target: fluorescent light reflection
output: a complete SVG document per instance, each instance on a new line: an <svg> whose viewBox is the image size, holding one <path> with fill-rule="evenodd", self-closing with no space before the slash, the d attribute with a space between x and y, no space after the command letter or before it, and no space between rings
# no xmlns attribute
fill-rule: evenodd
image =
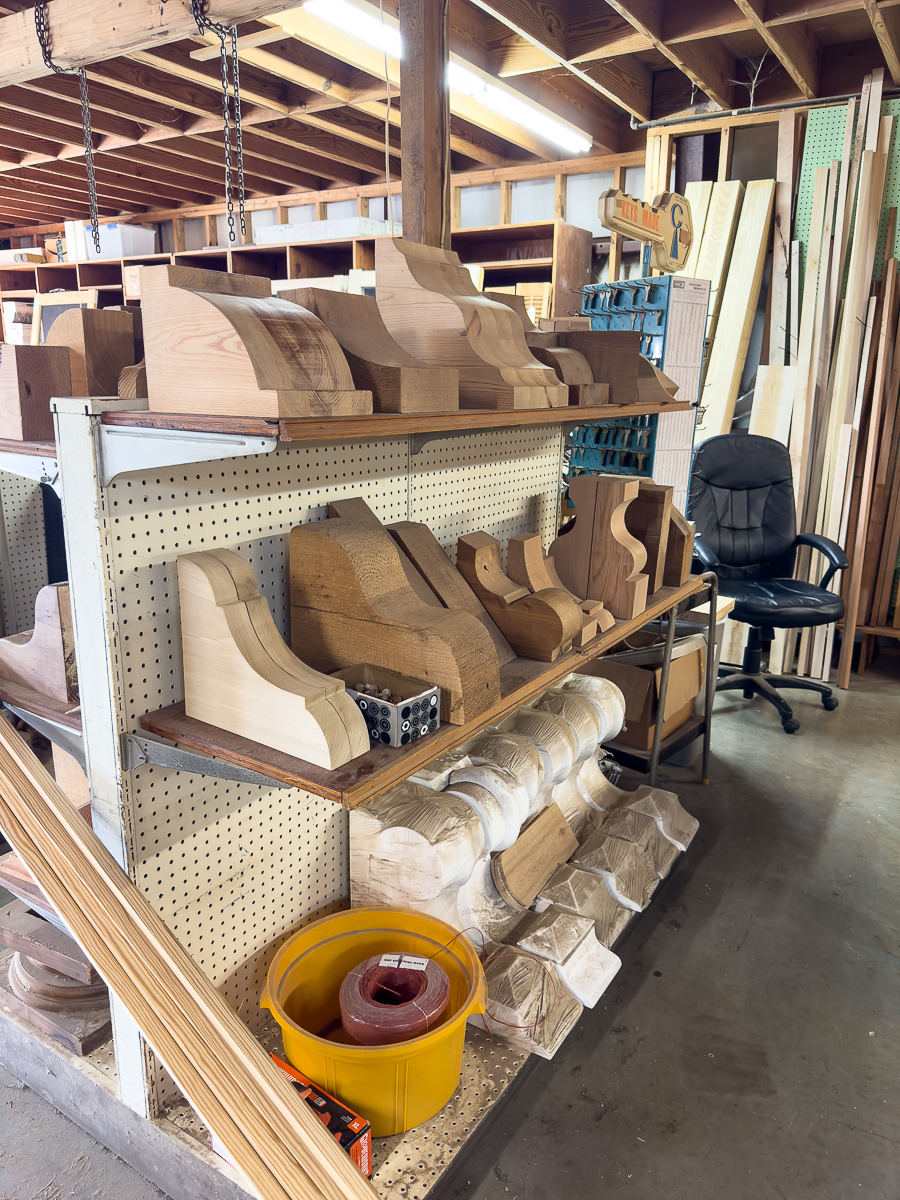
<svg viewBox="0 0 900 1200"><path fill-rule="evenodd" d="M448 83L451 90L471 96L480 104L551 142L574 153L584 153L592 147L590 141L527 103L519 100L508 92L492 85L476 74L457 63L450 62L448 72Z"/></svg>
<svg viewBox="0 0 900 1200"><path fill-rule="evenodd" d="M371 46L384 51L393 58L401 59L402 45L399 30L381 22L377 16L370 15L346 0L306 0L303 6L305 10Z"/></svg>

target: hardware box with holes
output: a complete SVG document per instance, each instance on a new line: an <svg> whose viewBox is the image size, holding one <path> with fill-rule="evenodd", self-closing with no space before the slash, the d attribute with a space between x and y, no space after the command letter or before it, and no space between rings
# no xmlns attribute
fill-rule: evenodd
<svg viewBox="0 0 900 1200"><path fill-rule="evenodd" d="M371 740L396 747L404 746L437 730L439 723L440 689L421 681L408 678L391 671L366 664L362 664L332 672L333 677L344 680L349 694L359 706L366 720ZM393 700L389 701L355 690L354 684L374 684L379 691L390 689Z"/></svg>

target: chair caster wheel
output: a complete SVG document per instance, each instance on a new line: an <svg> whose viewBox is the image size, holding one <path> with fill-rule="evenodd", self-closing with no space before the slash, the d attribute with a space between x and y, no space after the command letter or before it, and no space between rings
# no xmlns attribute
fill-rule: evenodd
<svg viewBox="0 0 900 1200"><path fill-rule="evenodd" d="M784 731L789 734L795 733L799 728L799 722L793 719L790 719L782 721L782 726Z"/></svg>
<svg viewBox="0 0 900 1200"><path fill-rule="evenodd" d="M833 697L823 697L822 702L824 708L829 711L833 711L838 707L839 703L838 699Z"/></svg>

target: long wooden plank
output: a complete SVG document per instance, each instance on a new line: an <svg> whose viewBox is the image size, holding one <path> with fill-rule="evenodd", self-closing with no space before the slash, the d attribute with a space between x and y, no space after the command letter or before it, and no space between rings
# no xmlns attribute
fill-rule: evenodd
<svg viewBox="0 0 900 1200"><path fill-rule="evenodd" d="M790 432L792 410L797 384L797 368L778 364L759 366L756 381L748 430L750 434L771 438L787 446Z"/></svg>
<svg viewBox="0 0 900 1200"><path fill-rule="evenodd" d="M298 1095L236 1014L123 871L18 735L4 722L0 723L0 826L92 962L129 1012L206 1123L214 1130L264 1200L325 1200L332 1197L371 1200L375 1192Z"/></svg>
<svg viewBox="0 0 900 1200"><path fill-rule="evenodd" d="M70 68L196 36L197 28L187 0L170 0L165 5L151 6L140 0L49 0L46 6L47 20L51 34L53 59L59 66ZM0 86L26 82L47 74L36 32L33 7L0 18ZM226 24L245 22L295 7L295 0L210 0L203 12L216 22Z"/></svg>
<svg viewBox="0 0 900 1200"><path fill-rule="evenodd" d="M849 687L852 652L858 616L864 557L874 482L876 453L881 426L881 417L885 385L885 375L894 329L891 321L896 280L897 260L890 259L885 272L882 318L864 463L849 576L845 583L845 604L844 631L838 673L838 683L841 688Z"/></svg>
<svg viewBox="0 0 900 1200"><path fill-rule="evenodd" d="M685 195L690 203L693 229L693 242L684 266L680 273L689 278L699 278L698 269L701 247L709 211L713 188L713 181L697 181L686 184Z"/></svg>
<svg viewBox="0 0 900 1200"><path fill-rule="evenodd" d="M791 219L799 144L799 134L802 117L796 110L788 110L779 114L778 127L778 139L773 229L773 257L770 290L771 314L769 340L769 364L777 366L787 363L789 330L788 325L789 285L791 261Z"/></svg>
<svg viewBox="0 0 900 1200"><path fill-rule="evenodd" d="M701 400L701 410L706 409L696 430L700 439L729 432L760 290L774 195L774 180L751 181L747 186L738 226L708 371Z"/></svg>
<svg viewBox="0 0 900 1200"><path fill-rule="evenodd" d="M739 181L715 183L713 188L696 265L696 278L710 280L710 298L707 325L707 337L714 336L734 246L736 233L744 197L744 185Z"/></svg>

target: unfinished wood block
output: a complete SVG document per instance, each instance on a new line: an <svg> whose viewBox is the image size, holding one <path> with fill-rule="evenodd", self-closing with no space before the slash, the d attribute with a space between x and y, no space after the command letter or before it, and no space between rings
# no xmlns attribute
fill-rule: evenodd
<svg viewBox="0 0 900 1200"><path fill-rule="evenodd" d="M659 878L652 860L646 850L630 841L607 835L604 830L605 822L571 855L572 863L603 877L613 897L621 904L636 911L642 911L648 904Z"/></svg>
<svg viewBox="0 0 900 1200"><path fill-rule="evenodd" d="M678 389L678 385L641 354L642 336L638 331L597 331L558 333L558 346L578 351L588 362L595 382L608 384L608 402L619 405L636 404L663 404L673 399Z"/></svg>
<svg viewBox="0 0 900 1200"><path fill-rule="evenodd" d="M369 749L369 738L364 717L346 692L344 682L319 673L291 653L275 627L267 601L259 593L251 566L237 553L222 549L177 556L181 612L186 712L190 716L332 770Z"/></svg>
<svg viewBox="0 0 900 1200"><path fill-rule="evenodd" d="M508 849L492 857L491 872L495 885L506 903L513 909L525 909L530 907L538 893L562 863L566 861L578 848L577 841L558 806L552 803L534 818L524 827L515 843Z"/></svg>
<svg viewBox="0 0 900 1200"><path fill-rule="evenodd" d="M35 601L35 629L0 639L0 676L26 685L43 695L62 702L78 703L78 690L73 628L68 583L48 585L40 590Z"/></svg>
<svg viewBox="0 0 900 1200"><path fill-rule="evenodd" d="M600 599L617 619L630 619L641 614L646 606L648 578L642 571L647 559L646 549L627 531L626 510L639 493L638 479L612 475L581 475L569 484L569 496L576 509L576 520L551 545L550 552L561 580L572 593Z"/></svg>
<svg viewBox="0 0 900 1200"><path fill-rule="evenodd" d="M468 612L480 621L491 635L500 665L510 662L516 655L507 641L461 573L457 570L431 530L424 523L398 522L388 527L391 536L423 577L444 607Z"/></svg>
<svg viewBox="0 0 900 1200"><path fill-rule="evenodd" d="M381 521L362 497L349 497L339 500L330 502L328 506L328 516L362 522L378 529L383 529ZM401 547L398 551L402 567L413 590L420 599L433 607L440 608L442 604L423 575Z"/></svg>
<svg viewBox="0 0 900 1200"><path fill-rule="evenodd" d="M510 841L515 840L520 828L530 815L530 794L520 776L495 762L483 762L479 761L456 767L450 774L446 785L448 789L457 788L463 784L476 786L494 796L510 820L515 823L515 831ZM506 848L496 846L492 849Z"/></svg>
<svg viewBox="0 0 900 1200"><path fill-rule="evenodd" d="M550 904L591 919L594 923L596 938L603 945L610 949L633 917L633 910L622 905L613 897L602 876L567 862L559 868L538 894L536 908L539 913Z"/></svg>
<svg viewBox="0 0 900 1200"><path fill-rule="evenodd" d="M36 346L1 343L0 348L0 438L12 440L53 442L55 434L49 400L55 396L67 396L71 394L71 378L68 348L59 346Z"/></svg>
<svg viewBox="0 0 900 1200"><path fill-rule="evenodd" d="M500 569L499 542L483 531L460 538L457 544L457 567L518 655L545 661L554 661L560 653L568 650L583 625L581 612L569 594L555 589L544 589L532 595L526 587L513 583Z"/></svg>
<svg viewBox="0 0 900 1200"><path fill-rule="evenodd" d="M534 711L551 713L565 721L573 731L575 739L574 765L580 764L597 751L601 729L601 719L597 709L588 698L560 688L550 688L529 705Z"/></svg>
<svg viewBox="0 0 900 1200"><path fill-rule="evenodd" d="M673 488L656 484L649 480L640 480L638 495L627 507L626 522L629 531L644 547L647 553L645 572L648 578L648 593L653 594L663 585L663 581L672 509Z"/></svg>
<svg viewBox="0 0 900 1200"><path fill-rule="evenodd" d="M610 389L608 382L595 382L589 362L580 351L565 347L541 347L529 339L529 346L534 357L539 361L552 368L561 382L569 388L569 405L597 406L609 403Z"/></svg>
<svg viewBox="0 0 900 1200"><path fill-rule="evenodd" d="M534 742L542 756L544 771L543 781L545 789L560 783L571 773L579 746L578 739L571 725L563 718L552 712L523 706L504 718L497 728L502 732L515 732L524 735Z"/></svg>
<svg viewBox="0 0 900 1200"><path fill-rule="evenodd" d="M66 346L69 351L71 391L65 394L89 397L118 396L118 378L123 368L134 364L134 324L130 314L117 309L98 309L72 308L62 313L53 323L45 339L46 346Z"/></svg>
<svg viewBox="0 0 900 1200"><path fill-rule="evenodd" d="M670 513L670 520L663 575L663 585L669 587L678 587L686 583L691 573L691 567L693 552L694 528L673 504Z"/></svg>
<svg viewBox="0 0 900 1200"><path fill-rule="evenodd" d="M292 645L323 671L365 662L441 687L442 719L458 725L470 721L499 701L499 665L493 643L485 627L471 614L434 607L421 601L409 584L395 542L383 528L353 520L333 519L295 527L291 533Z"/></svg>
<svg viewBox="0 0 900 1200"><path fill-rule="evenodd" d="M507 545L507 574L515 582L528 587L532 593L548 588L567 591L556 572L554 560L544 554L540 535L526 533L510 538ZM580 648L597 636L598 629L605 632L614 625L615 619L600 601L572 596L582 613L582 626L573 643Z"/></svg>
<svg viewBox="0 0 900 1200"><path fill-rule="evenodd" d="M571 993L585 1006L593 1008L621 967L621 960L597 940L592 920L551 905L542 914L529 914L514 930L513 936L519 948L554 963L561 979Z"/></svg>
<svg viewBox="0 0 900 1200"><path fill-rule="evenodd" d="M465 750L474 762L487 761L508 771L525 790L529 801L528 816L532 816L539 810L535 803L544 783L544 759L536 745L530 738L514 731L490 729L465 744Z"/></svg>
<svg viewBox="0 0 900 1200"><path fill-rule="evenodd" d="M596 676L574 673L566 677L559 686L561 690L574 692L588 699L594 706L600 718L600 727L599 742L602 743L617 736L623 725L625 716L625 701L622 691L610 680Z"/></svg>
<svg viewBox="0 0 900 1200"><path fill-rule="evenodd" d="M699 822L684 810L675 794L661 789L643 786L635 790L626 803L626 809L646 815L656 822L664 836L681 851L686 851L699 827Z"/></svg>
<svg viewBox="0 0 900 1200"><path fill-rule="evenodd" d="M374 412L433 412L456 411L459 407L459 378L456 369L429 367L409 354L396 343L385 326L374 297L332 291L324 289L302 287L278 292L281 299L296 303L320 318L344 350L356 386L372 391Z"/></svg>
<svg viewBox="0 0 900 1200"><path fill-rule="evenodd" d="M119 376L117 393L120 398L125 399L147 398L148 392L145 361L142 361L134 365L123 368Z"/></svg>
<svg viewBox="0 0 900 1200"><path fill-rule="evenodd" d="M527 334L537 331L537 327L533 322L526 306L525 297L514 292L505 292L494 290L485 290L483 294L490 300L505 305L518 315Z"/></svg>
<svg viewBox="0 0 900 1200"><path fill-rule="evenodd" d="M376 299L384 322L394 340L409 354L427 366L459 369L459 407L503 410L544 408L568 405L568 393L553 371L537 361L529 350L520 316L504 304L493 302L476 290L469 273L455 253L397 238L376 239Z"/></svg>
<svg viewBox="0 0 900 1200"><path fill-rule="evenodd" d="M486 1013L469 1017L469 1022L494 1036L499 1035L516 1047L547 1059L552 1058L580 1017L584 1007L562 983L554 964L518 950L510 948L491 957L485 968L488 995Z"/></svg>
<svg viewBox="0 0 900 1200"><path fill-rule="evenodd" d="M149 405L151 411L294 418L372 413L372 393L356 389L345 355L334 337L316 315L288 301L270 295L270 280L174 266L141 268L141 289Z"/></svg>

